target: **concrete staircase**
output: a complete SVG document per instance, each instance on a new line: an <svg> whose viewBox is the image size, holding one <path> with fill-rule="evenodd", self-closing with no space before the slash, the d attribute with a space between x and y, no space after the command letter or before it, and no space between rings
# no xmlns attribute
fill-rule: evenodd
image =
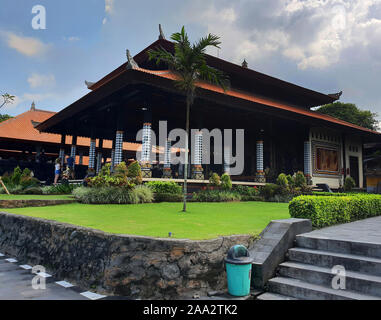
<svg viewBox="0 0 381 320"><path fill-rule="evenodd" d="M259 296L258 300L292 300L296 299L319 300L381 300L381 243L355 241L344 239L337 239L330 237L322 237L312 232L303 234L297 236L295 246L288 250L286 261L280 264L274 277L267 282L267 292ZM345 270L346 280L346 289L332 289L332 278L338 274L331 272L333 267L338 265L343 266Z"/></svg>

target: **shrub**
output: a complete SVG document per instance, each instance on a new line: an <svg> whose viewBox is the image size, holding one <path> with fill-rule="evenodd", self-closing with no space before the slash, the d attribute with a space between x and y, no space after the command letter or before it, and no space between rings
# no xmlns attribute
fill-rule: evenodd
<svg viewBox="0 0 381 320"><path fill-rule="evenodd" d="M209 184L212 186L220 186L221 182L219 175L216 173L212 173L209 179Z"/></svg>
<svg viewBox="0 0 381 320"><path fill-rule="evenodd" d="M87 178L87 183L89 187L124 187L131 188L135 185L130 181L129 181L127 177L117 176L109 176L105 175L107 176L97 176L89 178Z"/></svg>
<svg viewBox="0 0 381 320"><path fill-rule="evenodd" d="M242 196L259 196L259 191L258 187L254 186L254 187L249 186L235 185L233 189L233 190Z"/></svg>
<svg viewBox="0 0 381 320"><path fill-rule="evenodd" d="M155 201L158 202L182 202L183 200L183 196L182 194L166 193L156 193L154 196Z"/></svg>
<svg viewBox="0 0 381 320"><path fill-rule="evenodd" d="M120 163L114 166L113 173L112 175L115 177L117 177L124 178L128 176L128 170L126 165L125 162L120 162ZM105 168L106 174L107 172Z"/></svg>
<svg viewBox="0 0 381 320"><path fill-rule="evenodd" d="M293 199L289 205L289 211L292 218L302 218L311 219L313 227L320 228L340 223L345 223L357 220L379 215L381 214L381 195L369 195L353 194L355 195L343 196L301 196Z"/></svg>
<svg viewBox="0 0 381 320"><path fill-rule="evenodd" d="M151 189L148 187L143 185L139 185L134 188L130 191L136 194L139 200L139 203L151 203L154 199L153 193Z"/></svg>
<svg viewBox="0 0 381 320"><path fill-rule="evenodd" d="M287 180L289 186L294 187L295 185L295 181L294 177L289 174L286 176Z"/></svg>
<svg viewBox="0 0 381 320"><path fill-rule="evenodd" d="M23 194L44 194L42 193L42 189L41 187L31 186L33 187L29 187L23 190Z"/></svg>
<svg viewBox="0 0 381 320"><path fill-rule="evenodd" d="M288 181L287 177L284 173L280 173L282 174L279 174L278 179L277 177L276 184L278 185L282 188L288 188Z"/></svg>
<svg viewBox="0 0 381 320"><path fill-rule="evenodd" d="M148 187L151 188L153 192L158 193L178 194L182 194L182 190L181 186L174 182L156 181L151 181L147 183L144 184Z"/></svg>
<svg viewBox="0 0 381 320"><path fill-rule="evenodd" d="M352 177L348 176L345 179L344 185L344 189L346 192L350 192L355 186L356 185L355 181Z"/></svg>
<svg viewBox="0 0 381 320"><path fill-rule="evenodd" d="M214 190L203 190L193 194L193 201L202 202L222 202L235 201L239 201L241 200L241 196L237 193L228 191Z"/></svg>
<svg viewBox="0 0 381 320"><path fill-rule="evenodd" d="M133 161L128 167L128 171L127 175L131 180L133 183L138 184L142 184L142 176L140 164L139 165L138 161Z"/></svg>
<svg viewBox="0 0 381 320"><path fill-rule="evenodd" d="M143 186L139 186L133 189L125 187L106 187L92 188L82 187L76 188L73 192L73 196L80 202L88 204L134 204L141 203L152 202L153 198L152 191L148 188Z"/></svg>
<svg viewBox="0 0 381 320"><path fill-rule="evenodd" d="M48 186L45 186L41 188L43 194L71 194L73 191L74 190L80 186L79 184L69 184L65 183L67 184L60 184Z"/></svg>
<svg viewBox="0 0 381 320"><path fill-rule="evenodd" d="M20 184L20 180L21 178L22 172L19 166L17 166L14 170L10 180L11 180L10 182L15 185L16 185Z"/></svg>
<svg viewBox="0 0 381 320"><path fill-rule="evenodd" d="M302 188L307 185L307 181L305 176L303 172L299 171L295 174L294 181L294 186Z"/></svg>
<svg viewBox="0 0 381 320"><path fill-rule="evenodd" d="M260 189L260 195L263 196L266 201L267 201L274 197L275 195L280 193L280 186L276 184L272 184L270 183L263 186Z"/></svg>
<svg viewBox="0 0 381 320"><path fill-rule="evenodd" d="M227 191L232 189L232 182L230 177L229 174L225 173L223 174L222 175L220 181L221 181L221 185L222 189Z"/></svg>
<svg viewBox="0 0 381 320"><path fill-rule="evenodd" d="M111 174L111 163L106 163L101 169L98 174L100 176L110 176Z"/></svg>

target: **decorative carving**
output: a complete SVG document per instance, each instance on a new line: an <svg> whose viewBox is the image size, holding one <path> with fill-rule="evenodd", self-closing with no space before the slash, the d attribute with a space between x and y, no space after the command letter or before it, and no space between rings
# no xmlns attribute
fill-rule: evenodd
<svg viewBox="0 0 381 320"><path fill-rule="evenodd" d="M127 48L126 53L126 55L128 63L127 65L127 69L132 69L139 68L138 64L136 62L131 55L129 50Z"/></svg>
<svg viewBox="0 0 381 320"><path fill-rule="evenodd" d="M244 58L244 61L242 63L242 67L244 68L248 68L248 64L246 60Z"/></svg>
<svg viewBox="0 0 381 320"><path fill-rule="evenodd" d="M85 80L85 83L88 89L89 89L96 83L94 82L90 82Z"/></svg>
<svg viewBox="0 0 381 320"><path fill-rule="evenodd" d="M158 39L165 39L165 36L162 29L161 24L159 24L159 35Z"/></svg>
<svg viewBox="0 0 381 320"><path fill-rule="evenodd" d="M341 95L342 95L343 91L339 91L341 92L330 94L327 95L337 100L340 99Z"/></svg>

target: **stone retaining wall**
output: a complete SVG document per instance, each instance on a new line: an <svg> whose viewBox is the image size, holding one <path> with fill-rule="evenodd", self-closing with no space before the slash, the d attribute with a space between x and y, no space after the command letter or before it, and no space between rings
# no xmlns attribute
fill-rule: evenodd
<svg viewBox="0 0 381 320"><path fill-rule="evenodd" d="M66 204L76 202L76 200L66 199L14 199L10 200L0 200L0 208L13 208L30 207L34 207L49 206L53 205Z"/></svg>
<svg viewBox="0 0 381 320"><path fill-rule="evenodd" d="M196 293L203 295L210 290L226 290L226 275L224 269L223 260L228 249L235 244L242 244L250 248L254 240L252 236L246 235L228 236L210 240L199 241L171 239L159 239L149 237L111 234L95 230L52 221L0 212L0 250L7 254L17 257L20 262L43 265L58 278L68 280L86 288L97 288L98 292L103 293L129 296L133 298L162 299L174 299L190 297Z"/></svg>

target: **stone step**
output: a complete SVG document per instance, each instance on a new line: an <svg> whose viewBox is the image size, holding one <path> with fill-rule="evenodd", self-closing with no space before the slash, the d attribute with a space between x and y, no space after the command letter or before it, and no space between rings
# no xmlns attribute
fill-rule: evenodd
<svg viewBox="0 0 381 320"><path fill-rule="evenodd" d="M285 262L279 265L279 276L297 279L311 283L321 285L328 287L332 287L332 280L337 274L332 272L330 268L321 267L317 266L295 262ZM345 271L345 287L347 290L354 291L364 294L377 296L381 297L381 277L372 275L349 271Z"/></svg>
<svg viewBox="0 0 381 320"><path fill-rule="evenodd" d="M278 294L267 292L262 294L257 297L257 300L298 300L298 299L291 297Z"/></svg>
<svg viewBox="0 0 381 320"><path fill-rule="evenodd" d="M337 290L327 287L315 284L312 284L301 280L283 277L276 277L269 280L268 285L269 292L292 297L300 299L311 300L381 300L381 298L370 295L366 295L351 291L347 290Z"/></svg>
<svg viewBox="0 0 381 320"><path fill-rule="evenodd" d="M297 247L289 249L288 253L288 257L290 261L299 262L328 268L332 268L337 265L342 266L348 271L359 272L372 275L381 276L381 259L349 254L332 252L319 250L315 250Z"/></svg>
<svg viewBox="0 0 381 320"><path fill-rule="evenodd" d="M308 234L296 235L296 246L311 249L321 250L333 252L344 253L365 256L370 257L381 258L381 244L377 243L357 241L338 239L326 238L326 237Z"/></svg>

